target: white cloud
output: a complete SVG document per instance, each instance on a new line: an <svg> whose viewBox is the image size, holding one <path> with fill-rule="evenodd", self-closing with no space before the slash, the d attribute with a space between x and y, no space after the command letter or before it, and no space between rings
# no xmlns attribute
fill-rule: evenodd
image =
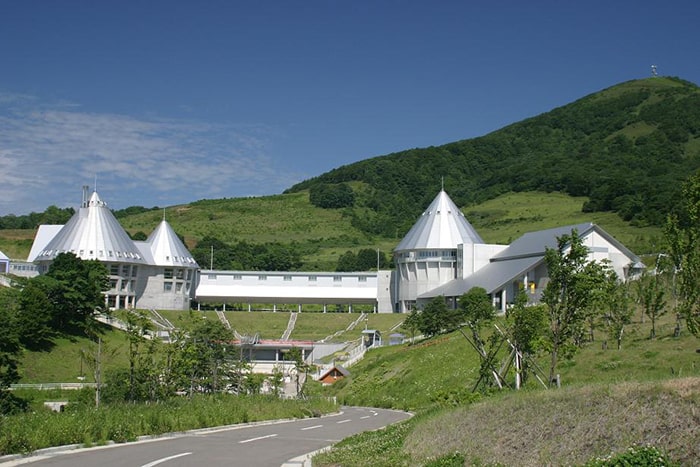
<svg viewBox="0 0 700 467"><path fill-rule="evenodd" d="M0 215L11 213L22 214L32 211L41 211L51 204L74 206L79 202L81 185L93 185L96 176L99 194L111 206L119 208L135 205L149 206L178 204L204 198L230 197L278 193L299 179L275 167L275 162L264 150L275 133L266 127L228 125L176 120L144 119L121 115L82 112L75 106L64 105L42 108L32 96L0 94Z"/></svg>

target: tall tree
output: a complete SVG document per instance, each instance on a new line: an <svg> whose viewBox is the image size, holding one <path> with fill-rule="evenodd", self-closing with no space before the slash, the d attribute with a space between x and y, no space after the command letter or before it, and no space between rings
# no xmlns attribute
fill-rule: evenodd
<svg viewBox="0 0 700 467"><path fill-rule="evenodd" d="M77 330L88 331L94 323L94 311L104 309L104 299L103 292L109 289L107 268L101 262L94 260L85 261L70 253L60 253L53 261L46 276L54 280L54 283L47 283L48 290L47 294L54 307L54 327L63 331L72 331Z"/></svg>
<svg viewBox="0 0 700 467"><path fill-rule="evenodd" d="M605 286L607 266L588 260L588 249L583 243L575 228L570 234L565 234L557 239L557 249L546 249L545 260L550 280L543 293L542 301L548 306L549 320L550 372L549 377L550 383L554 381L556 367L560 358L574 353L576 349L572 341L585 319L585 310L590 306L593 298L598 296L598 291Z"/></svg>
<svg viewBox="0 0 700 467"><path fill-rule="evenodd" d="M18 370L21 353L21 347L13 314L9 306L4 302L7 297L5 293L0 293L0 332L0 414L9 414L25 410L27 406L27 402L16 396L9 390L10 385L20 381L20 375Z"/></svg>

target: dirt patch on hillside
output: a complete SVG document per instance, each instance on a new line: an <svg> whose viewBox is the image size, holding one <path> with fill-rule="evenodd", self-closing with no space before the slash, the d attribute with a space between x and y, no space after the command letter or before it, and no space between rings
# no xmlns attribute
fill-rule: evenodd
<svg viewBox="0 0 700 467"><path fill-rule="evenodd" d="M510 394L439 415L419 425L406 439L405 448L415 458L433 458L457 451L465 454L468 463L498 463L512 466L579 465L593 458L623 451L633 445L652 445L667 452L671 458L685 465L700 465L700 378L686 378L652 383L628 383Z"/></svg>

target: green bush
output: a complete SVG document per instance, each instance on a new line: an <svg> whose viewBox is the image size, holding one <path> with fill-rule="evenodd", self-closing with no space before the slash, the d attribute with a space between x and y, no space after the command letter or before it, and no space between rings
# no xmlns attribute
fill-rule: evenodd
<svg viewBox="0 0 700 467"><path fill-rule="evenodd" d="M602 458L597 458L586 463L584 467L650 467L673 466L678 466L679 464L672 461L663 453L655 447L651 446L631 446L627 451Z"/></svg>

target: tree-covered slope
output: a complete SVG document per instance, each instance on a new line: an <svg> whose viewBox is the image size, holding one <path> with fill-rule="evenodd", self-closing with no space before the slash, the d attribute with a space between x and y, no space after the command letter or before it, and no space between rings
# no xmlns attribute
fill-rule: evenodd
<svg viewBox="0 0 700 467"><path fill-rule="evenodd" d="M293 186L287 191L316 190L325 185L356 182L352 224L363 231L388 235L407 229L440 188L441 181L458 206L466 206L494 198L506 192L537 191L559 191L575 196L586 196L591 199L583 207L583 211L612 211L638 225L659 225L674 204L681 181L700 167L700 87L680 79L659 77L622 83L543 114L506 127L482 137L452 143L437 147L414 149L366 160L339 168Z"/></svg>

